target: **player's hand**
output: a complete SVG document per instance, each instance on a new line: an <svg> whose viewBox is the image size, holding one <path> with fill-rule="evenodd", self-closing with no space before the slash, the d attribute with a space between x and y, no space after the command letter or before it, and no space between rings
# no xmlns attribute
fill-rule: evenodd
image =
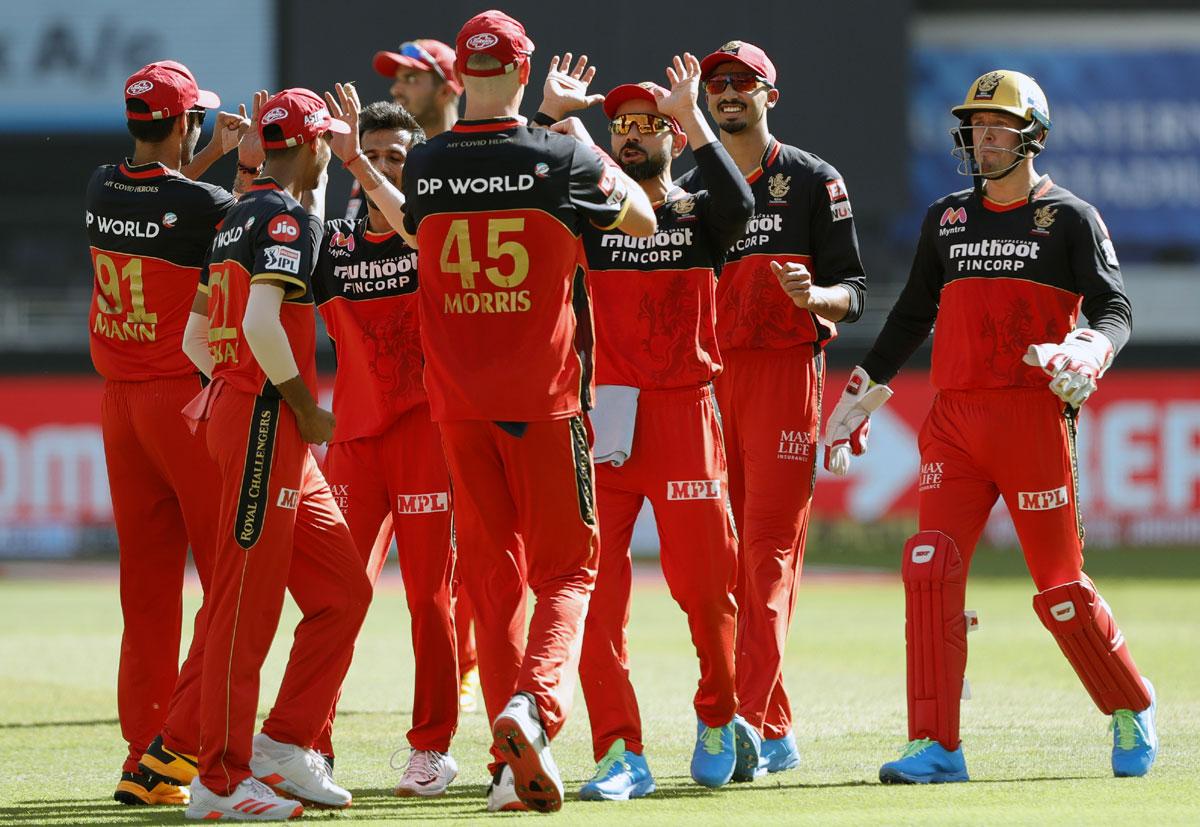
<svg viewBox="0 0 1200 827"><path fill-rule="evenodd" d="M350 128L349 133L332 133L331 148L334 154L345 163L355 158L361 151L359 142L358 127L359 114L362 108L357 91L352 83L337 83L335 87L337 97L330 93L324 93L331 116L346 123Z"/></svg>
<svg viewBox="0 0 1200 827"><path fill-rule="evenodd" d="M246 119L246 127L240 131L240 137L238 145L238 160L241 165L251 168L259 168L265 160L265 152L262 146L258 125L258 120L265 102L269 99L269 93L265 90L258 90L253 94L251 112L247 119L245 104L239 104L239 116Z"/></svg>
<svg viewBox="0 0 1200 827"><path fill-rule="evenodd" d="M851 456L860 456L866 452L871 414L891 398L893 392L888 386L875 383L861 367L855 367L846 388L826 423L824 463L826 470L842 477L848 472Z"/></svg>
<svg viewBox="0 0 1200 827"><path fill-rule="evenodd" d="M1051 379L1049 389L1064 402L1078 410L1097 388L1097 382L1111 364L1113 356L1113 346L1105 336L1097 331L1084 328L1071 331L1061 344L1047 343L1030 345L1023 359L1026 364L1041 368Z"/></svg>
<svg viewBox="0 0 1200 827"><path fill-rule="evenodd" d="M587 94L587 90L596 73L596 67L588 65L588 56L581 55L577 63L572 67L572 53L568 52L561 57L557 56L552 58L543 89L543 98L539 111L559 121L571 112L588 108L603 101L604 94Z"/></svg>
<svg viewBox="0 0 1200 827"><path fill-rule="evenodd" d="M667 67L666 73L669 84L669 92L665 95L657 90L652 90L655 97L657 108L662 115L681 121L698 111L697 104L701 72L699 62L694 55L685 52L682 57L677 55L673 57L671 66Z"/></svg>
<svg viewBox="0 0 1200 827"><path fill-rule="evenodd" d="M296 420L302 437L307 444L327 444L333 437L335 425L335 418L333 413L318 406L314 406L309 412L302 416L297 416Z"/></svg>
<svg viewBox="0 0 1200 827"><path fill-rule="evenodd" d="M805 265L797 262L787 262L782 264L771 260L770 265L771 271L776 277L785 292L799 308L808 310L813 287L811 273Z"/></svg>
<svg viewBox="0 0 1200 827"><path fill-rule="evenodd" d="M238 113L218 112L214 132L219 139L222 155L226 154L239 145L241 137L250 126L250 122L245 112L245 106L241 105Z"/></svg>
<svg viewBox="0 0 1200 827"><path fill-rule="evenodd" d="M576 117L569 117L555 123L549 127L550 131L556 132L560 134L568 135L575 138L588 146L594 146L594 142L580 119Z"/></svg>

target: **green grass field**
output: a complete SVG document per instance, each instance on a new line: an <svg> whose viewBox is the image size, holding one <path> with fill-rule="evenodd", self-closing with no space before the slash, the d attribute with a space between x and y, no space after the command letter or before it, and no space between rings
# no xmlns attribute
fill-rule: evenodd
<svg viewBox="0 0 1200 827"><path fill-rule="evenodd" d="M1031 610L1032 583L1004 575L1018 570L1012 560L987 565L993 576L973 579L967 604L981 615L967 672L975 695L963 708L963 736L972 783L924 788L883 787L876 782L877 765L894 757L905 740L902 590L894 575L809 578L801 592L786 669L804 763L795 771L713 792L698 788L687 775L695 722L689 705L697 672L683 617L654 573L638 582L630 634L650 761L660 789L650 799L626 804L584 804L572 796L593 769L583 699L554 747L570 799L555 820L566 823L812 823L829 824L1028 823L1079 824L1200 822L1196 790L1200 756L1200 675L1197 561L1194 553L1174 552L1187 574L1170 580L1155 573L1168 567L1159 557L1098 559L1092 573L1117 614L1141 668L1157 683L1162 746L1158 763L1148 779L1113 779L1109 771L1107 721L1095 708ZM110 800L124 749L115 718L115 679L120 623L115 579L70 580L0 579L0 824L183 824L179 810L124 808ZM404 741L413 676L402 595L389 585L380 591L362 636L340 709L337 776L356 796L351 810L304 816L348 824L407 818L456 823L477 819L552 818L527 814L487 815L484 808L487 725L481 713L464 716L453 748L461 774L446 797L429 801L393 798L389 757ZM280 636L268 662L262 700L272 699L290 636ZM297 617L289 606L283 629Z"/></svg>

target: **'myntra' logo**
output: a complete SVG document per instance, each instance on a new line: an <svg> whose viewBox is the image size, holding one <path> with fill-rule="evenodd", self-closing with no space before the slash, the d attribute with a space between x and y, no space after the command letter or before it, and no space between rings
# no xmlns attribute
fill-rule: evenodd
<svg viewBox="0 0 1200 827"><path fill-rule="evenodd" d="M948 207L943 213L940 220L940 226L959 224L965 224L967 220L967 214L965 208L961 207L956 209Z"/></svg>
<svg viewBox="0 0 1200 827"><path fill-rule="evenodd" d="M667 486L667 500L675 500L719 499L722 497L722 488L720 480L698 480L696 481L668 481Z"/></svg>

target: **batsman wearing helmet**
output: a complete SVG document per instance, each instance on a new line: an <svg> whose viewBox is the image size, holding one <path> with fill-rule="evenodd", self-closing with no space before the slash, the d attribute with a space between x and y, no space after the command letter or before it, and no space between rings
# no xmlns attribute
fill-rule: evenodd
<svg viewBox="0 0 1200 827"><path fill-rule="evenodd" d="M972 176L975 185L934 202L926 213L909 279L871 350L855 370L825 429L826 468L844 475L852 457L865 451L869 415L892 396L887 384L936 325L931 377L938 394L920 432L919 531L905 545L902 567L905 588L909 741L901 757L880 767L884 783L937 783L969 780L959 734L959 703L965 691L967 617L964 613L965 581L973 551L997 497L1004 497L1037 591L1032 604L1100 710L1113 718L1112 770L1116 776L1142 776L1150 770L1157 752L1154 689L1140 674L1110 608L1082 570L1083 530L1079 515L1075 437L1079 411L1130 334L1132 316L1112 241L1096 209L1034 170L1034 157L1043 150L1051 125L1046 97L1032 78L1007 69L979 76L953 113L961 122L952 132L961 173ZM1081 309L1091 328L1077 326Z"/></svg>

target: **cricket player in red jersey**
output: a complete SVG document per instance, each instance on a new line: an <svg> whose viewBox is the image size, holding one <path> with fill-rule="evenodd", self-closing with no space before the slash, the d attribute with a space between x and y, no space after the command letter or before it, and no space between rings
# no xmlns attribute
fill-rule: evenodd
<svg viewBox="0 0 1200 827"><path fill-rule="evenodd" d="M238 145L239 116L222 113L204 158L193 154L206 112L221 105L217 95L199 88L189 69L177 62L163 61L140 68L125 83L126 118L135 146L133 158L95 170L86 193L86 222L94 271L94 288L90 314L90 346L94 366L106 380L102 409L102 430L120 552L120 586L124 628L118 677L118 711L128 751L114 799L126 804L186 803L186 790L139 767L139 759L163 729L169 705L195 717L207 611L198 612L191 646L181 668L178 655L182 618L182 584L189 545L204 590L209 586L217 514L210 493L219 476L200 438L190 435L176 413L201 387L201 376L180 348L202 261L219 223L235 201L233 195L219 187L190 180L180 170L195 176L225 149ZM172 744L195 759L195 739ZM249 143L241 151L243 161L253 160Z"/></svg>
<svg viewBox="0 0 1200 827"><path fill-rule="evenodd" d="M729 464L730 497L740 538L736 666L739 713L762 733L762 771L780 772L799 764L789 699L783 683L782 662L801 570L813 488L824 369L823 350L836 337L836 323L856 322L865 302L865 281L847 188L838 170L814 154L779 142L768 130L768 113L780 100L775 67L762 48L735 39L703 59L701 67L709 111L720 130L722 142L750 184L755 197L755 214L742 238L731 247L717 287L717 333L724 370L714 381ZM699 167L678 180L683 188L694 191L707 183ZM785 275L802 288L787 293L780 286Z"/></svg>
<svg viewBox="0 0 1200 827"><path fill-rule="evenodd" d="M457 121L462 85L454 69L455 49L440 41L429 37L403 42L395 52L381 51L375 54L372 65L377 74L395 81L389 91L394 101L410 113L420 126L426 138L432 138L450 129ZM476 649L472 628L473 613L469 597L456 581L454 611L460 679L460 708L465 712L473 712L477 709L476 694L479 684ZM356 180L353 185L346 216L348 220L363 219L367 217L361 186Z"/></svg>
<svg viewBox="0 0 1200 827"><path fill-rule="evenodd" d="M1145 776L1156 758L1155 698L1152 684L1140 675L1111 610L1082 569L1083 530L1079 513L1075 437L1080 408L1130 334L1132 313L1111 239L1096 209L1034 170L1034 157L1044 149L1051 123L1046 96L1031 77L1003 69L986 73L972 83L962 104L950 110L961 122L953 131L960 172L974 176L975 188L955 192L929 206L908 281L874 345L852 376L826 427L826 465L844 475L852 455L863 453L870 414L892 395L886 384L935 327L931 377L938 394L920 432L919 531L905 545L902 567L906 602L909 743L900 759L882 765L879 778L886 783L932 783L969 780L959 734L960 697L966 696L967 618L963 615L966 579L973 551L997 498L1004 498L1036 588L1033 605L1099 709L1113 718L1112 770L1116 776ZM1092 327L1077 327L1081 309Z"/></svg>
<svg viewBox="0 0 1200 827"><path fill-rule="evenodd" d="M378 580L390 543L377 541L383 524L389 541L394 526L410 616L415 675L409 762L395 790L398 796L433 796L443 793L458 771L448 749L458 722L458 677L451 607L451 579L454 567L449 478L437 428L431 420L421 375L423 364L417 311L417 255L390 226L386 217L368 195L369 218L356 221L328 220L313 279L314 296L338 357L332 409L338 422L323 468L373 584ZM389 101L369 105L359 114L358 127L362 150L370 164L393 186L398 186L408 151L425 139L420 126L402 107ZM315 750L332 757L330 725L318 737Z"/></svg>
<svg viewBox="0 0 1200 827"><path fill-rule="evenodd" d="M635 239L616 231L585 227L584 235L597 329L597 403L592 413L597 467L597 505L601 536L601 563L586 622L580 672L591 721L597 772L579 791L584 800L625 800L653 793L655 783L644 756L640 715L629 673L627 633L631 593L630 538L644 499L652 501L661 540L660 560L672 594L686 613L700 663L700 679L695 701L698 734L690 772L699 784L718 788L735 776L739 762L751 779L759 763L759 735L737 712L734 671L736 535L728 508L726 461L711 381L722 369L716 343L715 278L729 246L743 235L754 206L751 190L697 108L700 63L688 53L667 68L670 91L652 83L618 85L602 101L610 123L612 154L655 206L658 231L649 239ZM671 162L690 143L710 189L692 195L672 184ZM555 94L569 85L548 80L540 115L555 119L587 102L586 94ZM582 85L584 78L565 61L551 66Z"/></svg>
<svg viewBox="0 0 1200 827"><path fill-rule="evenodd" d="M482 685L498 757L488 804L492 810L510 805L501 792L508 783L525 806L549 812L560 808L564 790L548 746L568 715L574 667L598 556L591 453L582 414L591 392L591 318L580 232L585 221L646 236L654 229L654 215L644 194L592 144L578 121L564 122L553 128L579 137L528 127L516 117L529 73L533 45L520 23L499 11L487 11L467 21L456 39L457 69L467 92L466 116L451 131L413 149L405 166L406 230L420 249L420 310L426 386L434 420L438 422L454 488L455 521L464 583L475 604ZM537 597L526 646L519 623L523 591L508 588L522 574ZM513 554L511 536L520 536L524 554Z"/></svg>
<svg viewBox="0 0 1200 827"><path fill-rule="evenodd" d="M326 442L333 434L334 416L316 406L315 324L310 277L322 229L320 208L330 150L324 134L349 131L349 126L332 118L322 99L305 89L288 89L265 101L256 123L267 156L263 175L227 216L214 241L201 279L208 292L210 351L215 364L213 382L185 410L190 419L208 421L207 443L220 471L218 534L202 685L199 774L192 782L189 819L277 820L301 814L301 801L327 807L348 807L352 796L333 782L326 761L310 747L326 720L351 659L353 644L370 600L371 587L348 529L307 444ZM258 735L254 735L260 669L277 629L285 590L290 591L303 614L275 704ZM298 199L312 203L311 215Z"/></svg>

